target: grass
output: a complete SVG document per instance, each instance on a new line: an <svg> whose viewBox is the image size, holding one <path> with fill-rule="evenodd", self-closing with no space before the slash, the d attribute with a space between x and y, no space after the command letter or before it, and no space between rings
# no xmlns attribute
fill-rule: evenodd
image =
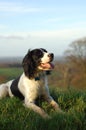
<svg viewBox="0 0 86 130"><path fill-rule="evenodd" d="M29 109L25 108L20 100L16 98L8 98L8 97L1 100L0 101L0 130L86 130L86 91L71 90L67 91L61 91L56 88L58 87L52 88L54 87L51 87L50 92L52 96L57 101L61 108L65 113L64 114L58 113L57 113L45 102L41 103L39 100L39 104L52 118L48 120L45 120L40 117L40 116ZM5 80L7 81L11 79L15 78L21 74L22 73L22 69L13 67L15 68L0 68L0 76L5 76Z"/></svg>
<svg viewBox="0 0 86 130"><path fill-rule="evenodd" d="M4 82L8 81L9 80L13 79L17 77L21 74L22 74L23 71L22 68L12 67L13 68L8 67L10 68L0 68L0 76L5 77L4 80L5 78ZM1 80L0 82L1 84Z"/></svg>
<svg viewBox="0 0 86 130"><path fill-rule="evenodd" d="M62 110L66 112L63 114L54 112L54 110L45 102L44 102L41 104L39 103L52 118L48 120L46 120L42 119L39 115L28 109L23 106L19 99L15 98L5 98L1 100L0 101L0 129L3 130L53 130L86 130L86 93L84 92L72 90L73 91L62 91L52 90L51 93L52 95L58 103L62 109Z"/></svg>

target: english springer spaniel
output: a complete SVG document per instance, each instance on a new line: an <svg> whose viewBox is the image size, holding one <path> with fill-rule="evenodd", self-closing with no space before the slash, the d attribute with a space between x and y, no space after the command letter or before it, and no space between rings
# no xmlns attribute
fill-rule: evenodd
<svg viewBox="0 0 86 130"><path fill-rule="evenodd" d="M51 62L52 62L54 58L54 54L52 53L48 53L45 49L41 48L38 49L31 50L30 49L24 58L22 64L24 71L22 75L16 79L10 81L4 84L1 84L0 87L0 98L7 96L13 97L14 96L18 97L24 101L24 105L29 108L41 115L44 118L49 118L49 115L40 107L36 104L36 99L41 96L57 111L61 112L61 110L58 105L50 95L48 87L47 75L47 71L53 70L54 66Z"/></svg>

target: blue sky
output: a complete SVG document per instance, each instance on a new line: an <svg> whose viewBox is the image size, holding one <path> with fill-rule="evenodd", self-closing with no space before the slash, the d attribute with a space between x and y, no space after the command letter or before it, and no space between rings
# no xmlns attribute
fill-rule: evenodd
<svg viewBox="0 0 86 130"><path fill-rule="evenodd" d="M24 56L30 47L32 49L40 47L46 48L48 50L55 53L55 55L62 55L64 52L68 47L71 42L79 38L82 38L86 36L86 0L70 0L72 1L66 0L18 0L0 0L0 57L3 56Z"/></svg>

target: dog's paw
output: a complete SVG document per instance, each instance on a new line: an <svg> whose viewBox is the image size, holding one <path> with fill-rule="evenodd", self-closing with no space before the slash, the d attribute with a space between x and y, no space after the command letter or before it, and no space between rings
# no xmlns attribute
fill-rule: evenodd
<svg viewBox="0 0 86 130"><path fill-rule="evenodd" d="M48 114L41 116L45 119L51 119L51 115L50 117Z"/></svg>

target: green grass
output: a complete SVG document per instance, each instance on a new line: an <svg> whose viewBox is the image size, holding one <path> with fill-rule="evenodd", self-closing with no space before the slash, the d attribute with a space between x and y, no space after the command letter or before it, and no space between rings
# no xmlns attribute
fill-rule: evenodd
<svg viewBox="0 0 86 130"><path fill-rule="evenodd" d="M64 114L58 113L57 113L45 102L44 102L41 104L39 100L39 105L52 117L50 120L46 120L42 119L39 115L28 109L23 106L21 101L19 99L15 98L8 98L8 97L1 100L0 101L0 130L86 130L86 91L71 90L67 91L61 91L56 88L58 87L53 88L53 90L51 86L51 91L50 89L51 94L58 103L63 111L65 112ZM1 76L5 77L5 81L16 78L18 76L22 73L22 68L17 68L13 67L15 68L0 68L0 76Z"/></svg>
<svg viewBox="0 0 86 130"><path fill-rule="evenodd" d="M62 109L65 113L64 114L58 113L57 113L45 102L44 101L41 105L39 101L39 103L43 108L52 118L50 119L45 120L40 117L39 115L28 109L23 106L19 99L15 98L5 98L1 100L0 101L0 130L86 130L86 92L72 90L68 91L57 91L57 89L55 90L51 90L51 94L58 103Z"/></svg>
<svg viewBox="0 0 86 130"><path fill-rule="evenodd" d="M7 81L15 78L21 74L22 74L23 70L22 68L12 67L13 68L8 67L10 68L0 68L0 76L6 77L5 78L6 80L4 81Z"/></svg>

